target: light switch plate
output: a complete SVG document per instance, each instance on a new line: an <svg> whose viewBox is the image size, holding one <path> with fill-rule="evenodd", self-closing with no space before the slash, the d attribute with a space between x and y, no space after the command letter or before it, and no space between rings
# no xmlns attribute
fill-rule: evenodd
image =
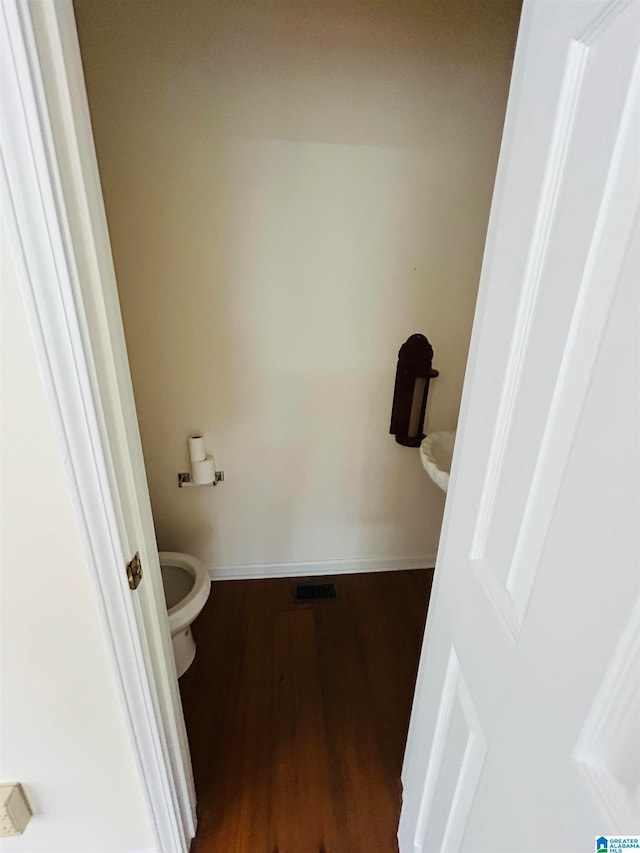
<svg viewBox="0 0 640 853"><path fill-rule="evenodd" d="M23 833L32 815L31 810L21 785L17 783L0 784L0 837L15 836Z"/></svg>

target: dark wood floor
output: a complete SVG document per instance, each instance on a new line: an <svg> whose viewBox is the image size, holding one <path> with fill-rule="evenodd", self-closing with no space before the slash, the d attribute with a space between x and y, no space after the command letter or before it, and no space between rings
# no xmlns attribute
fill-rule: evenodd
<svg viewBox="0 0 640 853"><path fill-rule="evenodd" d="M400 801L400 772L432 575L430 570L351 575L321 579L336 582L338 600L306 605L292 604L292 588L306 579L282 579L218 582L194 628L198 649L194 664L180 681L193 762L198 803L199 829L191 853L395 853Z"/></svg>

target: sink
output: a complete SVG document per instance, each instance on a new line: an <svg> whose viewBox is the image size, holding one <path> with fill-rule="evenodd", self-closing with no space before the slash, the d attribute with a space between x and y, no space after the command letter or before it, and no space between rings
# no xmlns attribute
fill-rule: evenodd
<svg viewBox="0 0 640 853"><path fill-rule="evenodd" d="M422 442L420 448L420 456L423 467L430 477L443 491L447 492L456 433L455 431L440 431L428 435Z"/></svg>

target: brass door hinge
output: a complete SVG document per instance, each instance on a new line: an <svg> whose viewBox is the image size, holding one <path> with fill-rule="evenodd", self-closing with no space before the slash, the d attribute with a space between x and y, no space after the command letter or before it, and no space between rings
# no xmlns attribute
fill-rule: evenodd
<svg viewBox="0 0 640 853"><path fill-rule="evenodd" d="M136 590L139 585L143 575L141 562L139 553L137 551L136 553L127 566L127 576L129 584L131 590Z"/></svg>

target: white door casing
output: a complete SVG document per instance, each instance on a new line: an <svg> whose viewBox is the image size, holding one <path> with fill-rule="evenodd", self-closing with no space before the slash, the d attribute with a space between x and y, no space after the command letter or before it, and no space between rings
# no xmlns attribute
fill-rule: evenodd
<svg viewBox="0 0 640 853"><path fill-rule="evenodd" d="M111 655L151 817L158 852L187 851L195 830L195 797L190 758L178 688L130 377L71 0L32 3L3 0L0 10L2 77L3 90L0 143L3 209L44 378L49 391L88 558L87 569L93 581L107 645ZM136 593L129 591L124 568L135 550L141 553L144 577Z"/></svg>
<svg viewBox="0 0 640 853"><path fill-rule="evenodd" d="M491 216L447 505L403 771L404 800L399 833L400 851L574 851L591 849L596 835L640 834L640 614L639 596L640 440L640 271L638 214L640 199L640 6L639 2L526 2L523 11Z"/></svg>

